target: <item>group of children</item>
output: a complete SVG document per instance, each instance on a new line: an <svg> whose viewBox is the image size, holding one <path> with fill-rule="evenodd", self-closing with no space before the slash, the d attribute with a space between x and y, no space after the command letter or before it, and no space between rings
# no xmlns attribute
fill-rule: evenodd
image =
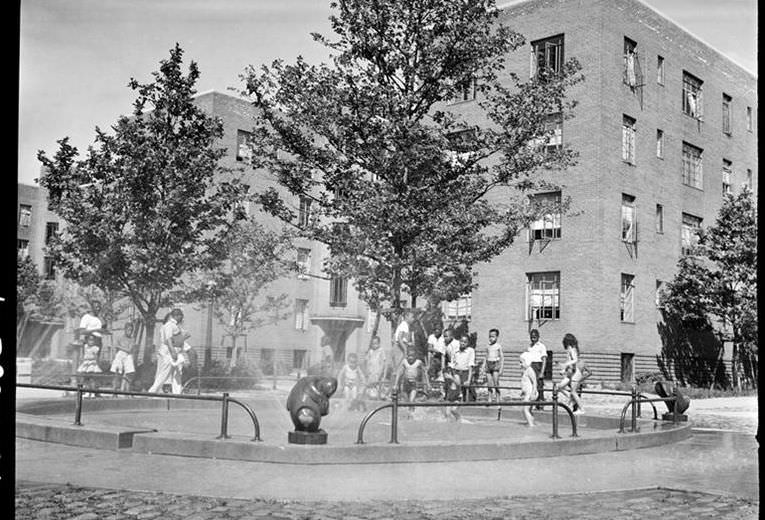
<svg viewBox="0 0 765 520"><path fill-rule="evenodd" d="M476 367L474 348L469 346L469 339L465 334L456 341L451 330L436 329L428 339L428 364L417 358L414 348L408 348L405 358L398 364L392 378L393 388L398 389L403 400L413 402L419 392L451 402L468 401L472 383L485 373L489 402L500 403L500 377L504 369L505 357L499 341L499 330L494 328L489 331L485 358L481 367ZM338 386L349 403L349 410L367 409L363 398L386 398L383 390L386 362L385 353L380 347L379 337L375 337L367 354L367 375L361 370L357 354L349 354L346 363L338 374ZM560 400L565 404L573 404L576 415L584 412L578 391L582 383L591 373L584 364L579 354L578 342L574 334L566 333L563 339L563 346L566 352L566 361L558 365L562 378L558 384ZM531 403L539 399L538 380L540 376L533 366L534 355L528 351L520 354L521 376L521 400ZM531 404L522 408L528 426L534 427L535 423ZM458 420L462 420L457 407L447 407L445 412ZM433 386L440 387L440 391L434 393Z"/></svg>

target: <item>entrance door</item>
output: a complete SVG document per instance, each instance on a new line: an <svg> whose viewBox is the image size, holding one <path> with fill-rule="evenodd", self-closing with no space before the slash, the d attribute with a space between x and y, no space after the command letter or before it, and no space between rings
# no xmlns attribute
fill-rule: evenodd
<svg viewBox="0 0 765 520"><path fill-rule="evenodd" d="M634 353L621 353L621 381L626 384L631 384L634 380Z"/></svg>

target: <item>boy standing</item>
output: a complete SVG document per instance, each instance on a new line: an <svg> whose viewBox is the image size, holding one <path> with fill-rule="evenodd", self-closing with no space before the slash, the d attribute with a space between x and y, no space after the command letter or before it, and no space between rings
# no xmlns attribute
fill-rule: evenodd
<svg viewBox="0 0 765 520"><path fill-rule="evenodd" d="M125 391L130 390L135 372L135 365L132 352L135 346L133 337L134 327L133 323L129 321L124 325L124 334L117 338L115 347L117 351L111 365L110 371L115 374L113 384L113 389Z"/></svg>
<svg viewBox="0 0 765 520"><path fill-rule="evenodd" d="M378 397L380 396L381 385L384 375L386 363L385 351L381 348L379 335L372 338L370 349L367 351L366 366L369 386L375 389Z"/></svg>
<svg viewBox="0 0 765 520"><path fill-rule="evenodd" d="M395 382L395 388L400 388L403 396L410 402L414 401L416 397L418 386L428 389L429 383L427 373L421 360L416 358L414 350L410 349L407 354L407 358L402 363L396 375ZM410 407L410 418L413 411Z"/></svg>
<svg viewBox="0 0 765 520"><path fill-rule="evenodd" d="M531 365L537 375L536 381L537 387L538 401L544 401L544 374L546 366L547 356L547 350L545 345L539 341L539 331L533 328L530 332L530 344L527 350L530 354ZM541 410L542 406L537 404L536 409Z"/></svg>
<svg viewBox="0 0 765 520"><path fill-rule="evenodd" d="M338 387L342 389L344 398L349 400L348 410L355 410L361 408L366 409L365 405L359 398L365 382L364 374L358 365L358 356L354 353L350 353L347 358L347 362L342 368L338 374Z"/></svg>
<svg viewBox="0 0 765 520"><path fill-rule="evenodd" d="M460 338L459 345L459 349L453 353L451 366L456 381L461 386L462 400L467 402L468 398L468 387L471 383L475 366L475 353L473 348L468 346L469 340L468 336L464 335Z"/></svg>

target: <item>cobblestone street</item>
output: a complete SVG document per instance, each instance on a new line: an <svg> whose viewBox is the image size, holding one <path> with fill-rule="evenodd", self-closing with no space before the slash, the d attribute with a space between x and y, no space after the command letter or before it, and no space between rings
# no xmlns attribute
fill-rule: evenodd
<svg viewBox="0 0 765 520"><path fill-rule="evenodd" d="M19 482L16 488L16 520L147 520L160 517L164 520L255 519L397 519L569 519L573 518L604 519L730 519L744 520L758 518L759 503L739 498L695 492L660 489L643 489L619 492L495 498L474 500L335 502L252 501L177 495Z"/></svg>

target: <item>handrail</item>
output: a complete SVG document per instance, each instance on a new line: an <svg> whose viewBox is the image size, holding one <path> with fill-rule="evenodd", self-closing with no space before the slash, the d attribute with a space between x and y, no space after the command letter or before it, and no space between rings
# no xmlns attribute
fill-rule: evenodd
<svg viewBox="0 0 765 520"><path fill-rule="evenodd" d="M470 402L400 402L398 392L394 387L391 397L391 402L383 404L368 412L362 420L358 430L356 444L364 444L363 435L368 422L377 412L390 407L392 411L391 422L391 439L389 443L398 444L398 408L401 406L410 408L451 407L486 407L497 406L496 403L474 401ZM563 408L568 414L572 428L572 437L578 437L577 422L572 410L566 405L557 401L557 388L553 388L553 397L552 401L518 401L502 402L500 406L532 406L536 404L553 407L552 439L560 438L558 434L557 408Z"/></svg>
<svg viewBox="0 0 765 520"><path fill-rule="evenodd" d="M246 379L255 381L255 376L192 376L182 385L181 393L185 392L192 382L197 382L197 395L201 395L201 389L198 383L204 380L214 379L217 380Z"/></svg>
<svg viewBox="0 0 765 520"><path fill-rule="evenodd" d="M633 386L633 394L631 399L624 406L620 415L620 426L618 432L621 433L625 433L624 426L627 410L632 407L631 427L630 432L635 432L639 431L636 418L635 405L641 402L639 395L635 392ZM673 402L673 425L678 422L677 404L678 394L676 385L673 389L673 394L671 397L659 398L643 398L643 402L650 402L654 410L654 420L658 419L657 412L653 402Z"/></svg>
<svg viewBox="0 0 765 520"><path fill-rule="evenodd" d="M253 422L254 434L252 441L262 441L260 434L260 425L256 415L250 406L236 399L230 398L228 393L224 393L220 396L203 396L176 394L168 394L115 390L111 390L103 393L154 398L181 399L200 401L213 401L222 403L221 412L221 433L217 438L222 439L230 438L227 432L228 426L228 403L232 402L243 408ZM16 383L16 387L33 388L48 390L76 391L75 412L75 425L82 426L81 418L82 408L82 397L85 392L93 393L91 389L86 388L81 383L75 387L60 385L42 385L22 383Z"/></svg>

